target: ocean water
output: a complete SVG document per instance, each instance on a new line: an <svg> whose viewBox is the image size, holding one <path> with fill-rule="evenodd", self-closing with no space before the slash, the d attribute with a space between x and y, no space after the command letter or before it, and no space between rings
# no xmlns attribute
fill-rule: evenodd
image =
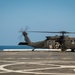
<svg viewBox="0 0 75 75"><path fill-rule="evenodd" d="M32 49L32 47L24 45L25 46L18 45L16 46L0 46L0 51L4 49Z"/></svg>

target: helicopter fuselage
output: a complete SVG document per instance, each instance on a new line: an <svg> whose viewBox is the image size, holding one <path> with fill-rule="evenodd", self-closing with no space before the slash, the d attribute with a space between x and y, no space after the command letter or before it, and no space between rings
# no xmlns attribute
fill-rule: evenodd
<svg viewBox="0 0 75 75"><path fill-rule="evenodd" d="M75 38L74 38L67 36L61 35L63 36L57 36L59 35L53 36L47 36L45 40L36 42L31 42L26 32L24 32L22 33L26 42L20 42L19 45L26 45L31 46L35 49L36 48L42 48L55 49L62 49L60 50L65 51L67 49L71 49L71 51L74 51L75 47Z"/></svg>

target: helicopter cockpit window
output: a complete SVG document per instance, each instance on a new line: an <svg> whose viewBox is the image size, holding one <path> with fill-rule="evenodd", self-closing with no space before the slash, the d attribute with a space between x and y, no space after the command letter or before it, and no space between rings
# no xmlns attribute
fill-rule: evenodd
<svg viewBox="0 0 75 75"><path fill-rule="evenodd" d="M44 46L44 44L41 45Z"/></svg>
<svg viewBox="0 0 75 75"><path fill-rule="evenodd" d="M75 44L75 40L71 40L71 43L74 44Z"/></svg>
<svg viewBox="0 0 75 75"><path fill-rule="evenodd" d="M48 40L48 44L51 44L50 40L49 42Z"/></svg>

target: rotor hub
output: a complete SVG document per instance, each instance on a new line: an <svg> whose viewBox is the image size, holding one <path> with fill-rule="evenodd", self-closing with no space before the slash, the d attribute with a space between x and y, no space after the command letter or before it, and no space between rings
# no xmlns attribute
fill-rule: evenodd
<svg viewBox="0 0 75 75"><path fill-rule="evenodd" d="M24 36L28 34L24 31L24 32L21 33L24 35Z"/></svg>

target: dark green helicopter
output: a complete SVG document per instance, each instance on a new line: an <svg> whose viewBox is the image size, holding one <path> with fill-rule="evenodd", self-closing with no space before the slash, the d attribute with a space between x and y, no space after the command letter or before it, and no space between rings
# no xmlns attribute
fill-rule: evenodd
<svg viewBox="0 0 75 75"><path fill-rule="evenodd" d="M75 32L68 32L64 31L56 32L42 31L27 31L30 32L43 33L59 33L63 35L57 36L59 35L51 36L47 36L45 40L36 42L31 42L28 36L26 31L23 31L22 33L24 37L25 42L21 42L17 45L25 45L32 46L33 47L33 51L32 49L33 52L36 48L41 48L54 49L61 49L61 51L66 51L66 49L71 49L72 52L74 52L75 48L75 38L73 37L66 36L65 34L75 34Z"/></svg>

